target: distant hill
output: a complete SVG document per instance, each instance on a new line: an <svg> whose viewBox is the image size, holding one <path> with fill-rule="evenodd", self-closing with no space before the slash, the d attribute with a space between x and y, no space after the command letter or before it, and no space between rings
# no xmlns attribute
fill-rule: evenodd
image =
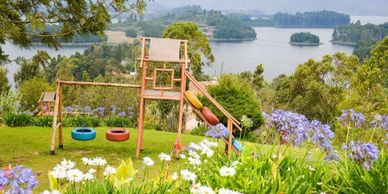
<svg viewBox="0 0 388 194"><path fill-rule="evenodd" d="M158 0L155 2L168 8L172 8L187 5L200 5L206 9L229 10L250 10L254 9L263 11L267 14L274 14L280 11L283 12L289 12L294 13L298 11L301 12L315 10L330 10L353 15L365 15L388 16L388 0L275 0L226 0Z"/></svg>

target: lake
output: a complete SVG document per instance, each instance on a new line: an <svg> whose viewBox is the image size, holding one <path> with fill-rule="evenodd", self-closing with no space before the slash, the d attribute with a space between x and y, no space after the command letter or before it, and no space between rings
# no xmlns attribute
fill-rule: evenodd
<svg viewBox="0 0 388 194"><path fill-rule="evenodd" d="M251 71L255 69L256 65L263 64L264 68L264 76L266 80L271 80L275 77L283 73L288 75L292 73L298 65L306 61L311 58L319 61L325 54L333 54L337 52L343 52L348 54L352 53L353 48L348 46L334 45L330 43L331 36L333 29L309 28L283 28L261 27L254 30L257 32L257 40L240 42L211 42L212 49L216 60L212 66L204 68L205 73L214 76L219 76L222 70L223 73L236 73L249 70ZM10 59L14 59L19 56L30 58L39 50L46 50L52 57L60 54L64 56L69 56L77 52L82 52L87 47L64 47L58 51L47 47L39 46L29 49L22 49L8 42L3 48L6 54L10 55ZM315 47L305 46L293 46L288 43L291 33L308 31L319 36L323 44ZM353 22L359 20L363 23L373 23L378 24L388 21L388 17L362 16L352 16L351 19ZM8 71L8 78L11 85L14 85L13 74L17 71L18 67L15 63L6 64Z"/></svg>

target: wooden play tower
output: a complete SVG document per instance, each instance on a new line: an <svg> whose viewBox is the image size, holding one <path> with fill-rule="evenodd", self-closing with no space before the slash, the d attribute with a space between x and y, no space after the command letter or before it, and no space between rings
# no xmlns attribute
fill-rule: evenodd
<svg viewBox="0 0 388 194"><path fill-rule="evenodd" d="M185 100L192 106L185 96L186 86L187 80L193 83L197 90L213 104L220 112L224 114L227 119L227 126L229 133L229 138L222 138L226 144L226 151L229 155L233 151L239 154L239 150L232 146L232 132L234 127L240 130L240 122L236 119L219 104L195 79L187 70L190 61L188 57L188 40L169 39L153 38L141 37L141 55L139 59L141 71L141 84L135 84L106 83L94 82L84 82L56 80L55 102L53 114L52 132L50 150L51 148L51 154L55 154L54 150L57 131L59 131L59 148L63 148L62 104L62 85L72 86L76 85L81 86L90 86L113 87L140 89L140 105L138 123L137 143L136 152L136 158L139 158L140 152L143 148L145 104L147 100L171 100L179 102L178 124L176 145L181 143L181 138L183 119L184 102ZM193 109L195 113L209 125L204 116L200 111Z"/></svg>
<svg viewBox="0 0 388 194"><path fill-rule="evenodd" d="M137 159L139 157L140 151L143 147L145 103L145 99L172 100L179 101L178 131L177 142L180 143L181 137L183 114L184 93L186 89L186 77L185 73L189 63L188 54L188 49L187 40L166 39L152 38L147 38L143 37L141 40L142 44L140 61L141 73L140 102L140 108L138 128L138 133L136 155ZM165 80L162 84L158 83L160 77ZM180 87L175 87L177 82ZM179 77L174 76L179 74Z"/></svg>

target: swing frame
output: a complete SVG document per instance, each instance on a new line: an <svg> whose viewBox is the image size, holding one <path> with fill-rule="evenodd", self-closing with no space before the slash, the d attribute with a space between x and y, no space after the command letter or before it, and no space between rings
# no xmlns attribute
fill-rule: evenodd
<svg viewBox="0 0 388 194"><path fill-rule="evenodd" d="M223 139L226 144L225 151L229 156L232 150L239 154L239 151L232 148L232 134L234 126L241 131L240 122L236 119L217 102L195 79L187 70L190 61L188 57L188 40L168 39L141 37L141 57L139 58L141 71L141 84L135 84L106 83L96 82L90 82L70 81L56 80L55 100L52 127L50 150L51 155L55 155L55 142L57 130L59 131L59 148L63 149L63 134L62 91L61 87L65 85L72 86L76 85L81 86L97 86L110 87L133 88L140 89L140 106L137 135L136 154L136 158L139 158L141 149L143 149L145 104L146 99L157 100L170 100L179 101L179 106L178 129L176 142L173 149L181 144L181 135L182 131L184 102L186 99L184 95L187 79L194 84L201 94L208 98L213 105L227 117L227 126L229 133L229 139ZM160 87L156 86L157 76L157 72L171 72L170 87ZM181 73L180 78L174 78L174 69L168 69L166 64L179 64ZM162 68L154 67L151 78L147 74L147 70L150 62L163 63ZM173 88L174 82L180 82L179 92L173 92ZM197 113L199 117L203 119L205 123L209 124L200 112L194 108L193 110ZM146 81L152 81L152 87L148 86ZM152 41L158 44L152 48ZM148 41L149 48L145 48ZM151 51L157 54L150 55ZM183 50L183 54L179 55L181 50ZM177 155L179 150L175 150Z"/></svg>

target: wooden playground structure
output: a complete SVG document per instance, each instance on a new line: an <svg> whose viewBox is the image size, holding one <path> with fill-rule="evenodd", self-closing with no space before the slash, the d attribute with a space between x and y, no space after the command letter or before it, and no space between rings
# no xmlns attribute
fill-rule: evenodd
<svg viewBox="0 0 388 194"><path fill-rule="evenodd" d="M169 100L178 101L179 105L178 127L176 144L180 144L182 131L183 117L184 101L191 105L198 116L206 123L211 126L201 111L196 109L185 96L187 79L191 82L201 94L207 98L221 112L227 117L227 126L229 133L229 137L223 139L226 144L226 151L228 155L233 151L239 154L239 150L232 145L232 141L233 137L232 132L234 127L240 130L240 122L236 119L217 102L196 80L187 70L190 62L188 55L188 40L166 39L141 37L141 55L139 59L141 71L141 84L135 84L106 83L96 82L84 82L56 80L55 100L53 114L52 132L50 149L52 154L55 154L55 145L57 130L58 134L59 148L63 148L63 128L62 123L63 119L62 102L62 86L90 86L113 87L140 89L140 98L136 152L136 158L140 158L140 151L144 148L143 139L145 106L146 100ZM166 82L160 85L160 80L164 80Z"/></svg>

